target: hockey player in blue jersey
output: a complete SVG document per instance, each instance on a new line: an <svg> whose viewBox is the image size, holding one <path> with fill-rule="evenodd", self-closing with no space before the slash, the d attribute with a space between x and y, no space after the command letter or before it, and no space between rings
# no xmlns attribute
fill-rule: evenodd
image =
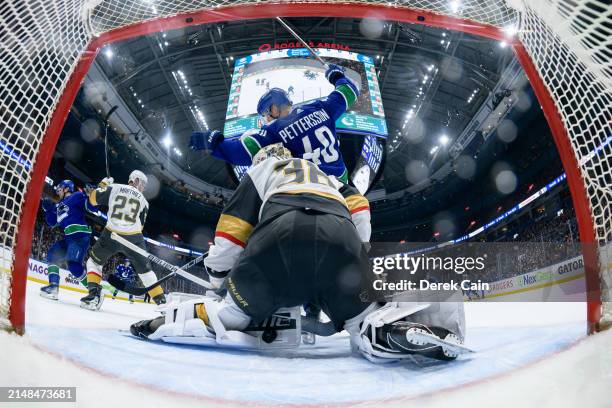
<svg viewBox="0 0 612 408"><path fill-rule="evenodd" d="M114 275L124 282L128 283L132 283L134 280L136 275L134 269L131 265L129 259L126 259L124 263L117 265ZM112 294L114 300L119 290L115 289ZM129 299L130 303L133 303L133 295L129 293Z"/></svg>
<svg viewBox="0 0 612 408"><path fill-rule="evenodd" d="M55 191L61 200L57 203L45 198L42 202L46 223L52 227L58 226L62 228L65 238L53 244L47 254L49 285L41 288L40 295L54 300L58 300L59 283L60 279L58 263L65 260L68 271L87 288L87 278L83 264L84 257L87 253L90 243L91 229L85 218L86 211L93 213L97 212L97 208L89 204L86 194L80 191L75 191L74 183L70 180L63 180L55 187Z"/></svg>
<svg viewBox="0 0 612 408"><path fill-rule="evenodd" d="M335 176L344 183L348 182L348 173L340 151L335 122L341 115L355 103L359 94L359 88L346 76L343 67L331 64L324 75L335 88L327 97L294 107L286 91L278 88L272 88L261 97L257 106L257 112L263 117L265 124L258 130L249 131L237 138L225 139L220 131L193 132L189 146L194 150L209 150L213 156L235 165L250 165L253 156L264 146L280 142L295 156L312 161L326 174Z"/></svg>

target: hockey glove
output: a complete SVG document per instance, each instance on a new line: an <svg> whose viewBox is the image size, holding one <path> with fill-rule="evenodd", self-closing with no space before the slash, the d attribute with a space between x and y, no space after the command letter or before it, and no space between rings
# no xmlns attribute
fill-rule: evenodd
<svg viewBox="0 0 612 408"><path fill-rule="evenodd" d="M46 198L42 200L42 207L45 212L52 211L54 210L55 205L53 201L47 198Z"/></svg>
<svg viewBox="0 0 612 408"><path fill-rule="evenodd" d="M192 150L196 151L203 150L209 150L214 151L221 142L223 142L224 138L223 134L217 130L212 131L198 132L193 132L190 141L189 146Z"/></svg>
<svg viewBox="0 0 612 408"><path fill-rule="evenodd" d="M112 177L106 177L99 182L98 187L103 188L105 188L112 184L113 184L114 180Z"/></svg>
<svg viewBox="0 0 612 408"><path fill-rule="evenodd" d="M343 67L333 64L329 64L328 68L325 73L325 75L327 79L331 84L335 86L336 82L340 79L345 77L345 70Z"/></svg>
<svg viewBox="0 0 612 408"><path fill-rule="evenodd" d="M89 196L90 193L97 188L95 184L90 183L86 183L84 187L85 194Z"/></svg>
<svg viewBox="0 0 612 408"><path fill-rule="evenodd" d="M225 280L225 279L229 273L229 271L223 271L221 272L215 271L205 266L206 272L208 273L209 277L209 282L217 289L221 288Z"/></svg>

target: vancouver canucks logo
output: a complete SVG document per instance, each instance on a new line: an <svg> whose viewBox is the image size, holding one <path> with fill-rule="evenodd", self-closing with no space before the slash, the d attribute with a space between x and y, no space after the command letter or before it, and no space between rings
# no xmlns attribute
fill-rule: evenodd
<svg viewBox="0 0 612 408"><path fill-rule="evenodd" d="M58 223L65 219L69 214L69 208L66 204L62 203L59 203L57 207L57 219Z"/></svg>
<svg viewBox="0 0 612 408"><path fill-rule="evenodd" d="M346 126L351 127L355 126L355 121L353 117L352 116L344 115L343 116L341 120L341 123Z"/></svg>

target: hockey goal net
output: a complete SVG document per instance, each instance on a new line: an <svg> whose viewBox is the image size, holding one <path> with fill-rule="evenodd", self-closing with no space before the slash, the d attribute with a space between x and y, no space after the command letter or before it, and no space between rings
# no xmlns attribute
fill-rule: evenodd
<svg viewBox="0 0 612 408"><path fill-rule="evenodd" d="M591 331L606 326L612 321L610 294L612 254L608 244L612 241L612 80L612 69L609 51L612 40L612 9L602 1L556 0L347 0L343 1L269 0L5 0L0 3L0 218L0 326L22 332L24 327L25 287L32 233L45 176L65 119L83 78L101 46L139 35L197 24L280 16L319 16L373 18L429 25L472 33L509 42L522 65L544 110L567 174L583 242L594 243L595 250L585 252L589 296L588 317Z"/></svg>

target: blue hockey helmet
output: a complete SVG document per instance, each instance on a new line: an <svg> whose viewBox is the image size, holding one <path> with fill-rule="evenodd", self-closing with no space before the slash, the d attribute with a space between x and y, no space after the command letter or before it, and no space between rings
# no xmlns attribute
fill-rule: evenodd
<svg viewBox="0 0 612 408"><path fill-rule="evenodd" d="M258 114L263 116L270 111L271 105L276 105L279 107L288 105L291 106L292 102L288 95L286 91L280 88L272 88L263 95L259 100L257 106L257 110Z"/></svg>
<svg viewBox="0 0 612 408"><path fill-rule="evenodd" d="M57 193L61 190L68 188L70 193L74 192L75 187L73 181L66 179L57 184L57 186L55 188L56 193Z"/></svg>

